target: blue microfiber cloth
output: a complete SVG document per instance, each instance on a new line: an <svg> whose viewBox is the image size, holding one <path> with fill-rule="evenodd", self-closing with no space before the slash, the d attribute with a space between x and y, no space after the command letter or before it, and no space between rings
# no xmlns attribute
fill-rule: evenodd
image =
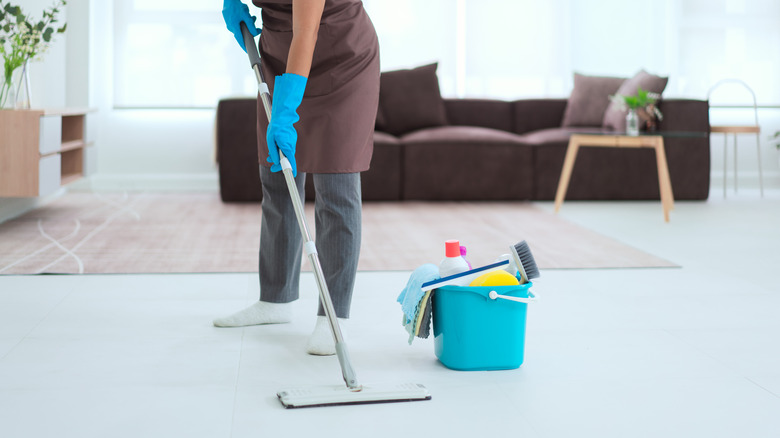
<svg viewBox="0 0 780 438"><path fill-rule="evenodd" d="M438 266L429 263L418 267L411 275L406 286L399 296L397 300L401 305L404 315L404 325L414 323L419 305L421 300L425 294L422 290L422 284L440 278Z"/></svg>

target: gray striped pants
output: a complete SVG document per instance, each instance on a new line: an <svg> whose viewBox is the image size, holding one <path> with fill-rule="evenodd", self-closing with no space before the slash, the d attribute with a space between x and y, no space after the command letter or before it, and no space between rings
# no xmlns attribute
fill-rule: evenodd
<svg viewBox="0 0 780 438"><path fill-rule="evenodd" d="M315 206L315 242L325 278L338 318L349 318L361 241L361 190L359 173L344 173L339 174L312 174L316 193ZM283 174L270 172L269 168L259 166L263 192L261 233L259 258L260 301L276 303L287 303L298 299L303 240ZM303 201L306 173L298 172L296 183L300 196ZM325 315L321 303L317 315Z"/></svg>

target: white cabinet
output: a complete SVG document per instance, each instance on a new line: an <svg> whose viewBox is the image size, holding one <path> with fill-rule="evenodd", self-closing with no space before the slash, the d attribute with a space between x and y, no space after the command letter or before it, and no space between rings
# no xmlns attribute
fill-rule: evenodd
<svg viewBox="0 0 780 438"><path fill-rule="evenodd" d="M0 110L0 197L33 197L45 195L55 191L61 186L81 178L84 174L84 150L92 144L85 138L88 109L49 109L45 110Z"/></svg>

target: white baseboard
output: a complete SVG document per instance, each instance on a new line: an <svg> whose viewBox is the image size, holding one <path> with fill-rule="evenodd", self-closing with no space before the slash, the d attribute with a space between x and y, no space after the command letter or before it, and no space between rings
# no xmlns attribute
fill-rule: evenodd
<svg viewBox="0 0 780 438"><path fill-rule="evenodd" d="M764 189L775 189L780 188L780 172L775 171L763 172L763 178L759 178L759 171L743 171L737 173L737 184L739 188L754 189L759 189L762 180ZM722 189L724 182L724 174L722 170L712 170L710 184L713 189L718 188ZM729 190L733 190L735 181L733 171L729 170L726 174L726 185Z"/></svg>
<svg viewBox="0 0 780 438"><path fill-rule="evenodd" d="M219 178L217 172L211 173L183 174L114 174L108 175L96 174L82 180L75 182L68 187L70 191L87 191L106 192L129 191L186 192L210 192L219 190Z"/></svg>
<svg viewBox="0 0 780 438"><path fill-rule="evenodd" d="M0 198L0 223L9 220L48 203L60 197L69 191L78 192L90 191L103 192L132 191L171 192L214 192L219 191L219 178L217 172L209 173L177 174L130 174L120 175L114 174L108 175L96 174L73 183L50 195L37 198ZM759 176L757 171L745 171L738 174L738 184L740 188L757 190L759 186ZM764 190L780 189L780 172L764 172L763 179ZM723 184L723 172L713 170L711 176L711 187L713 191L722 190ZM727 184L729 192L733 190L733 175L730 171L727 175Z"/></svg>
<svg viewBox="0 0 780 438"><path fill-rule="evenodd" d="M219 192L219 178L217 172L211 173L183 174L146 174L106 175L96 174L72 183L47 196L28 198L0 198L0 223L18 217L29 211L42 206L62 196L68 192L141 192L145 191L158 192Z"/></svg>
<svg viewBox="0 0 780 438"><path fill-rule="evenodd" d="M7 221L22 215L29 211L44 205L64 195L66 192L66 188L62 188L49 195L32 198L0 198L0 223Z"/></svg>

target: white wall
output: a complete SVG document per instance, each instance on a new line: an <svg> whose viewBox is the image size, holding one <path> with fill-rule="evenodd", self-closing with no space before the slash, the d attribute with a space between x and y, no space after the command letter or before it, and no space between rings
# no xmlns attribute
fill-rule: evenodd
<svg viewBox="0 0 780 438"><path fill-rule="evenodd" d="M31 106L36 107L61 107L65 105L66 87L67 41L70 34L70 29L62 34L56 34L53 42L41 61L33 62L30 65L31 97ZM52 0L26 0L21 3L24 12L35 17L40 17L44 9L52 5ZM67 8L58 15L59 24L69 21Z"/></svg>

